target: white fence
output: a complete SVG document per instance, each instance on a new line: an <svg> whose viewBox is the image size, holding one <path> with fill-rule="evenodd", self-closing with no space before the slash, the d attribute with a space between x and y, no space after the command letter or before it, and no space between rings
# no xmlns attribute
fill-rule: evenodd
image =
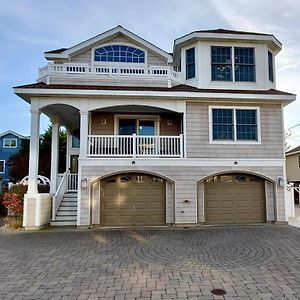
<svg viewBox="0 0 300 300"><path fill-rule="evenodd" d="M175 136L148 136L126 135L88 135L88 157L159 157L164 157L183 158L183 135Z"/></svg>

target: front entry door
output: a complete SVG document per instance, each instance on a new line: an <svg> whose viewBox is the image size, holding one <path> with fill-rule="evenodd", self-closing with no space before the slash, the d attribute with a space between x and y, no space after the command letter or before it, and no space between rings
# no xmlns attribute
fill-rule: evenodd
<svg viewBox="0 0 300 300"><path fill-rule="evenodd" d="M70 162L70 173L78 173L78 157L80 156L76 155L71 155Z"/></svg>

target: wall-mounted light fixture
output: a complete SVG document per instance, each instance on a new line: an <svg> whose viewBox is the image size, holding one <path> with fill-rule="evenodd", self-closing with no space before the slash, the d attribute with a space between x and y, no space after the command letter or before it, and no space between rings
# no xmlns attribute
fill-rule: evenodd
<svg viewBox="0 0 300 300"><path fill-rule="evenodd" d="M173 124L173 123L172 119L168 119L167 121L167 125L170 126L174 125Z"/></svg>
<svg viewBox="0 0 300 300"><path fill-rule="evenodd" d="M82 189L86 189L88 186L88 179L85 177L81 179L81 187Z"/></svg>
<svg viewBox="0 0 300 300"><path fill-rule="evenodd" d="M285 181L283 177L282 176L278 176L276 179L277 186L282 187L285 185Z"/></svg>
<svg viewBox="0 0 300 300"><path fill-rule="evenodd" d="M101 125L106 125L107 123L107 119L104 117L102 117L101 120Z"/></svg>

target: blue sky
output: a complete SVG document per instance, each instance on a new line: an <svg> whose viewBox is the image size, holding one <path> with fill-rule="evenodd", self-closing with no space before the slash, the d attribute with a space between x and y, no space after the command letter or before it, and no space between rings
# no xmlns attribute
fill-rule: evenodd
<svg viewBox="0 0 300 300"><path fill-rule="evenodd" d="M53 0L49 1L31 0L0 0L0 37L1 41L0 54L0 95L1 99L0 120L0 131L13 130L21 134L29 135L30 120L29 105L13 94L12 86L35 82L37 76L38 68L47 64L44 58L44 51L62 47L69 47L111 28L120 25L126 28L167 51L172 51L173 39L195 30L221 28L272 33L283 43L283 51L276 57L277 75L277 89L300 94L300 20L298 16L300 9L300 1L290 0L252 0L251 2L243 0L162 0L132 0L128 1L120 0L109 1L105 0ZM285 109L285 127L287 128L300 123L300 101L298 96L296 101ZM300 144L300 125L292 130L288 142L293 146ZM48 118L42 117L42 131L47 127Z"/></svg>

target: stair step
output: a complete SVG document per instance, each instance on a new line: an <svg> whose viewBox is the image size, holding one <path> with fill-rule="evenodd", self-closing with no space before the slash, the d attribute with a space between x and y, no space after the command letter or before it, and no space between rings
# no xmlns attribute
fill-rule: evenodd
<svg viewBox="0 0 300 300"><path fill-rule="evenodd" d="M51 221L50 224L50 226L70 226L75 225L76 227L77 223L76 221Z"/></svg>
<svg viewBox="0 0 300 300"><path fill-rule="evenodd" d="M64 198L77 198L77 193L69 193L71 194L65 193L64 196Z"/></svg>
<svg viewBox="0 0 300 300"><path fill-rule="evenodd" d="M60 205L61 206L70 206L75 207L73 206L77 207L77 202L67 201L62 201Z"/></svg>
<svg viewBox="0 0 300 300"><path fill-rule="evenodd" d="M58 211L56 215L57 216L71 216L75 217L74 216L76 217L77 215L77 211Z"/></svg>
<svg viewBox="0 0 300 300"><path fill-rule="evenodd" d="M63 197L62 202L77 202L77 198L64 198Z"/></svg>
<svg viewBox="0 0 300 300"><path fill-rule="evenodd" d="M77 206L60 206L58 210L59 211L77 211Z"/></svg>
<svg viewBox="0 0 300 300"><path fill-rule="evenodd" d="M55 219L58 221L75 221L75 223L77 219L77 215L56 215Z"/></svg>

